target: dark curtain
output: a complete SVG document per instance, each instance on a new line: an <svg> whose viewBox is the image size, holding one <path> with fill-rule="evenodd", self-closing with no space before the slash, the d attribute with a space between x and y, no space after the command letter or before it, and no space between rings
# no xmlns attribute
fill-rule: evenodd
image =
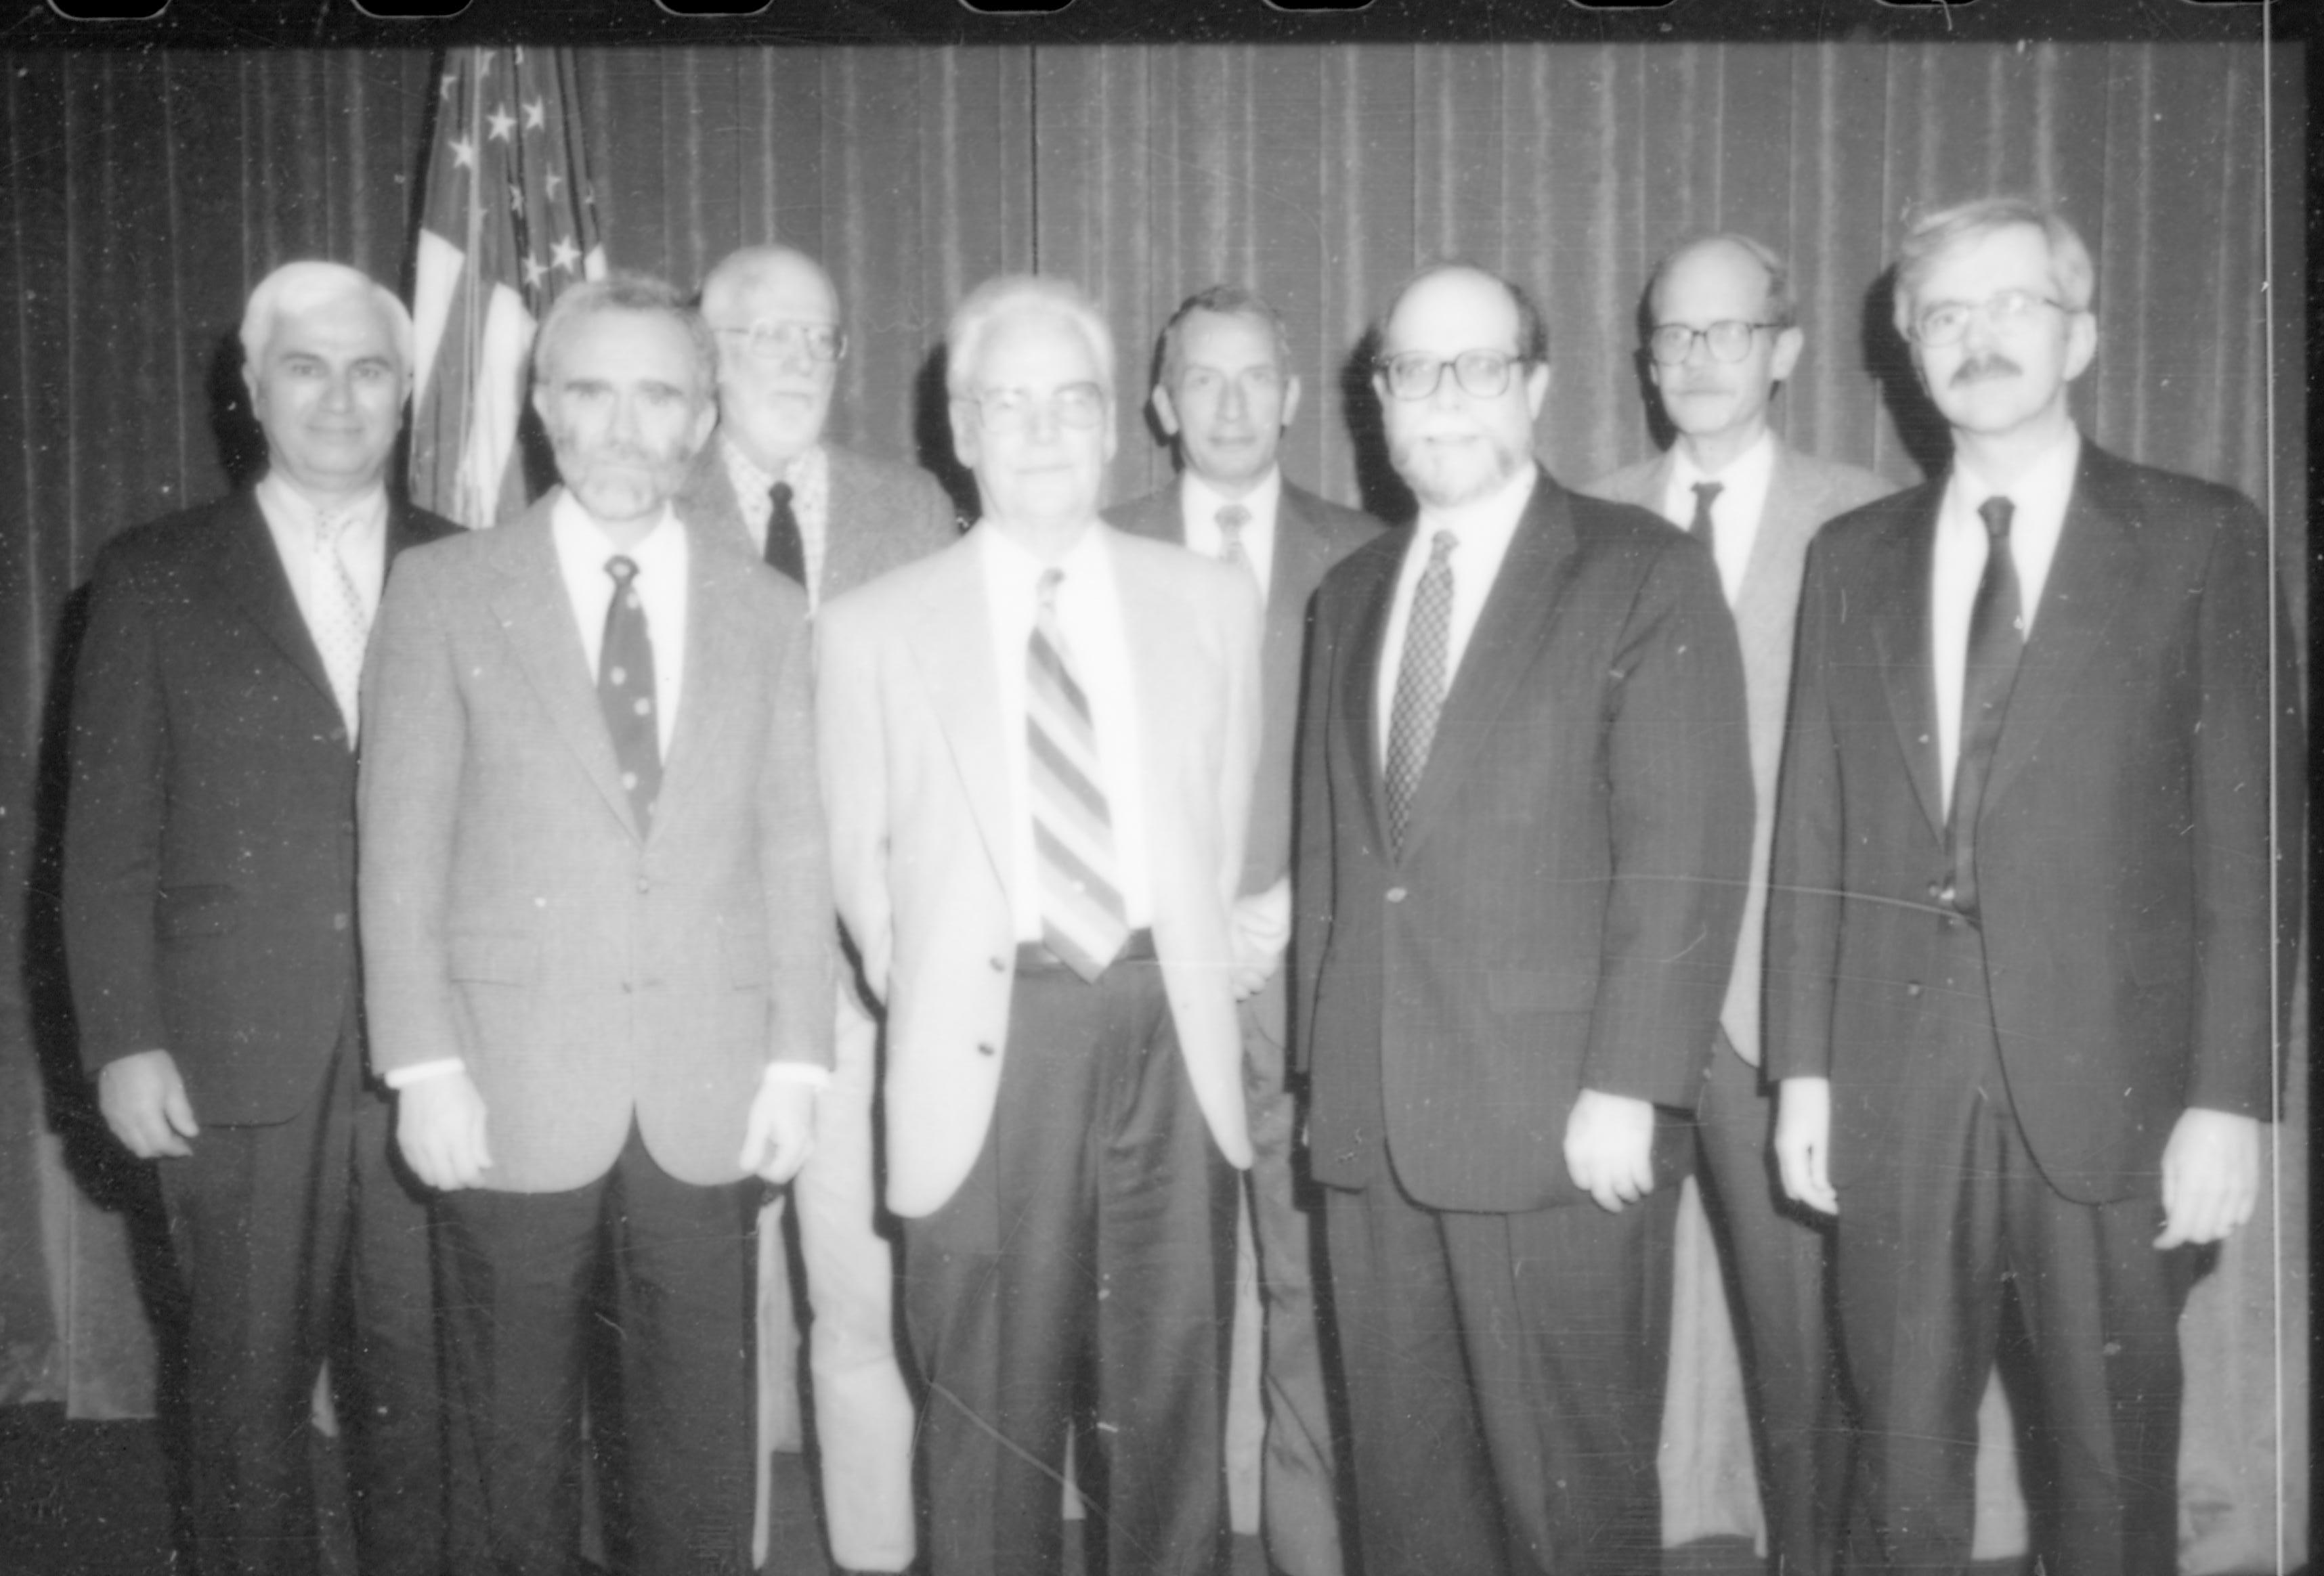
<svg viewBox="0 0 2324 1576"><path fill-rule="evenodd" d="M2101 354L2076 395L2085 429L2110 448L2236 485L2269 508L2296 620L2305 618L2304 79L2298 54L2236 44L829 48L583 51L580 83L611 259L688 282L734 244L779 235L823 257L842 286L852 321L835 436L930 465L969 497L947 451L937 348L949 304L992 272L1032 268L1077 278L1106 305L1121 346L1119 498L1158 482L1168 459L1139 423L1156 325L1184 293L1219 278L1254 283L1286 310L1307 402L1285 447L1287 470L1334 497L1396 509L1356 355L1369 320L1396 281L1424 259L1459 253L1513 274L1536 291L1553 325L1556 382L1537 437L1545 461L1577 483L1646 452L1652 441L1633 352L1637 291L1654 254L1689 230L1732 226L1792 256L1810 346L1778 414L1793 442L1912 482L1943 452L1887 321L1884 268L1909 210L1999 189L2060 201L2098 256ZM106 537L245 475L253 452L230 342L247 286L281 260L325 254L402 283L435 64L423 51L0 57L0 1391L113 1415L145 1405L152 1359L127 1242L142 1180L90 1135L75 1090L53 921L57 681L76 589ZM2189 1314L2188 1563L2196 1570L2273 1564L2279 1509L2302 1559L2306 1526L2305 1073L2295 1057L2274 1168L2277 1211L2235 1240ZM1732 1452L1702 1465L1706 1525L1738 1497Z"/></svg>

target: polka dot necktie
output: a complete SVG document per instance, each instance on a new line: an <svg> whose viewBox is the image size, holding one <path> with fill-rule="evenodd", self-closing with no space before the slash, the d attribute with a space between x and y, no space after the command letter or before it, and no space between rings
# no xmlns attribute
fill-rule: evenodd
<svg viewBox="0 0 2324 1576"><path fill-rule="evenodd" d="M616 586L606 613L598 677L598 694L625 791L629 794L641 836L649 831L662 775L656 704L656 680L652 646L644 612L635 585L639 567L626 556L614 556L604 566Z"/></svg>
<svg viewBox="0 0 2324 1576"><path fill-rule="evenodd" d="M359 687L371 617L341 552L341 539L355 523L354 515L327 514L317 518L314 558L315 638L324 668L346 726L349 749L355 748L358 726Z"/></svg>

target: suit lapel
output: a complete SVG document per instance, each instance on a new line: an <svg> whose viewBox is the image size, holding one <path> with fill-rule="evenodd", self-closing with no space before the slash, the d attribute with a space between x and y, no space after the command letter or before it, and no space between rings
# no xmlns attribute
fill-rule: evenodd
<svg viewBox="0 0 2324 1576"><path fill-rule="evenodd" d="M1931 484L1898 529L1893 529L1886 545L1890 558L1884 600L1869 613L1894 727L1911 781L1933 833L1942 837L1945 819L1941 785L1929 613L1935 517L1943 494L1942 482Z"/></svg>
<svg viewBox="0 0 2324 1576"><path fill-rule="evenodd" d="M1354 764L1353 776L1361 788L1375 848L1388 849L1382 756L1377 724L1377 706L1384 642L1396 587L1410 533L1406 530L1395 552L1384 552L1371 561L1372 581L1351 593L1356 611L1346 643L1335 703L1340 707L1344 736Z"/></svg>
<svg viewBox="0 0 2324 1576"><path fill-rule="evenodd" d="M972 535L948 549L947 572L929 589L909 633L912 650L996 877L1006 892L1015 852L1006 788L1008 778L990 624L980 548Z"/></svg>
<svg viewBox="0 0 2324 1576"><path fill-rule="evenodd" d="M1567 496L1545 473L1539 473L1532 497L1516 530L1446 696L1414 802L1402 853L1406 857L1423 842L1433 821L1443 819L1447 802L1468 774L1469 762L1492 733L1491 724L1547 641L1576 543Z"/></svg>
<svg viewBox="0 0 2324 1576"><path fill-rule="evenodd" d="M337 714L337 702L319 653L300 613L270 530L254 494L245 489L226 506L227 531L216 572L225 591Z"/></svg>
<svg viewBox="0 0 2324 1576"><path fill-rule="evenodd" d="M1793 457L1788 448L1777 440L1760 518L1737 599L1738 608L1755 605L1787 554L1797 563L1797 539L1821 521L1807 518L1813 509L1799 493Z"/></svg>
<svg viewBox="0 0 2324 1576"><path fill-rule="evenodd" d="M668 825L705 769L704 762L719 741L715 719L736 714L731 695L752 659L750 635L733 592L737 572L749 572L727 556L705 550L698 540L690 540L686 653L678 708L652 826L657 833Z"/></svg>
<svg viewBox="0 0 2324 1576"><path fill-rule="evenodd" d="M873 527L859 520L864 502L859 492L860 476L845 452L826 443L824 447L825 471L825 502L823 551L817 601L836 594L839 588L860 585L872 576L865 560Z"/></svg>
<svg viewBox="0 0 2324 1576"><path fill-rule="evenodd" d="M490 604L555 730L622 824L636 837L638 829L618 766L565 585L549 525L551 506L561 493L553 491L518 521L496 530L512 538L499 582L488 594Z"/></svg>
<svg viewBox="0 0 2324 1576"><path fill-rule="evenodd" d="M2092 478L2093 449L2087 443L2061 535L2012 691L1982 803L1988 806L2001 797L2034 755L2043 734L2077 687L2077 678L2101 642L2112 620L2127 603L2126 589L2135 576L2140 556L2136 542L2121 516L2107 507Z"/></svg>

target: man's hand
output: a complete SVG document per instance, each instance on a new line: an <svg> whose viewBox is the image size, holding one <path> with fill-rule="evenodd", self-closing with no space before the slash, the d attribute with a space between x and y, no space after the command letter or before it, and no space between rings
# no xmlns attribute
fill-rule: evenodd
<svg viewBox="0 0 2324 1576"><path fill-rule="evenodd" d="M1787 1194L1794 1200L1823 1214L1837 1215L1839 1203L1829 1176L1831 1087L1828 1078L1794 1077L1780 1080L1773 1141L1781 1180Z"/></svg>
<svg viewBox="0 0 2324 1576"><path fill-rule="evenodd" d="M422 1078L397 1091L397 1139L402 1153L418 1178L430 1187L447 1191L479 1186L492 1163L486 1140L486 1107L466 1068Z"/></svg>
<svg viewBox="0 0 2324 1576"><path fill-rule="evenodd" d="M2178 1119L2162 1157L2162 1196L2166 1227L2152 1245L2158 1249L2222 1240L2245 1223L2254 1212L2258 1194L2261 1143L2260 1124L2255 1118L2204 1108L2189 1108Z"/></svg>
<svg viewBox="0 0 2324 1576"><path fill-rule="evenodd" d="M1572 1181L1611 1213L1651 1193L1654 1185L1651 1160L1655 1122L1653 1104L1646 1101L1586 1089L1582 1092L1570 1116L1563 1147Z"/></svg>
<svg viewBox="0 0 2324 1576"><path fill-rule="evenodd" d="M1247 999L1263 988L1279 966L1290 935L1289 886L1287 878L1278 879L1269 889L1238 899L1233 907L1231 926L1233 963L1231 980L1237 1000Z"/></svg>
<svg viewBox="0 0 2324 1576"><path fill-rule="evenodd" d="M804 1081L766 1076L750 1111L740 1162L743 1168L773 1184L785 1184L795 1175L813 1149L816 1090Z"/></svg>
<svg viewBox="0 0 2324 1576"><path fill-rule="evenodd" d="M192 1153L187 1141L200 1132L172 1055L164 1049L138 1052L107 1063L97 1075L98 1108L116 1138L137 1157L189 1157Z"/></svg>

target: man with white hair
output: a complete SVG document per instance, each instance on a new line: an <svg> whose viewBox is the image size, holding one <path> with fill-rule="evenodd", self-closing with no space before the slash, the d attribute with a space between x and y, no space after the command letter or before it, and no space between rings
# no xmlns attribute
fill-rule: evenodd
<svg viewBox="0 0 2324 1576"><path fill-rule="evenodd" d="M818 617L818 716L838 908L889 1016L888 1203L904 1222L906 1324L930 1394L925 1428L932 1575L1043 1576L1062 1565L1058 1494L1071 1424L1085 1419L1104 1488L1093 1528L1114 1573L1215 1571L1226 1552L1222 1434L1237 1167L1249 1165L1231 925L1259 744L1259 602L1248 575L1179 548L1117 532L1097 515L1116 426L1113 349L1105 323L1078 290L1053 280L1011 276L980 286L955 312L946 340L955 450L977 476L984 515L965 539L827 604Z"/></svg>
<svg viewBox="0 0 2324 1576"><path fill-rule="evenodd" d="M390 563L401 550L454 528L388 495L383 482L411 382L411 320L401 301L352 267L300 261L274 270L251 295L241 331L251 408L267 441L268 468L254 487L120 536L99 557L76 678L63 908L82 1053L108 1126L131 1153L155 1160L185 1301L184 1386L192 1549L200 1573L315 1571L320 1556L306 1424L317 1374L350 1279L358 1333L347 1403L359 1553L365 1571L429 1573L444 1569L442 1448L426 1209L391 1152L389 1101L364 1080L356 953L355 803L360 668Z"/></svg>
<svg viewBox="0 0 2324 1576"><path fill-rule="evenodd" d="M701 309L717 341L718 429L698 456L675 507L701 537L762 560L804 588L811 613L823 601L945 545L958 535L952 503L930 475L914 466L874 458L827 441L825 429L847 341L835 285L817 263L792 247L755 244L728 254L703 282ZM850 970L836 993L834 1076L817 1108L817 1143L790 1188L810 1313L807 1340L820 1479L833 1562L846 1572L904 1571L916 1553L910 1462L915 1415L895 1352L892 1252L877 1225L872 1132L879 1028ZM762 1235L761 1254L780 1254L780 1240ZM788 1368L787 1352L768 1351L763 1360Z"/></svg>

